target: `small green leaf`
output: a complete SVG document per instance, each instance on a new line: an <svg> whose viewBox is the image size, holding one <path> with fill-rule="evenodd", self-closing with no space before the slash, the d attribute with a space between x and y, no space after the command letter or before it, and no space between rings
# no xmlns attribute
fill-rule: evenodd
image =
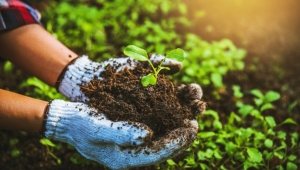
<svg viewBox="0 0 300 170"><path fill-rule="evenodd" d="M247 148L247 152L249 156L249 161L254 162L261 162L262 160L262 154L255 148Z"/></svg>
<svg viewBox="0 0 300 170"><path fill-rule="evenodd" d="M10 61L6 61L4 64L3 69L4 69L4 73L11 73L13 69L13 65Z"/></svg>
<svg viewBox="0 0 300 170"><path fill-rule="evenodd" d="M178 48L177 49L171 50L171 51L167 53L166 58L167 58L178 61L180 62L184 60L185 56L185 53L182 49Z"/></svg>
<svg viewBox="0 0 300 170"><path fill-rule="evenodd" d="M295 164L291 162L288 162L287 165L287 170L297 170L298 168L299 167Z"/></svg>
<svg viewBox="0 0 300 170"><path fill-rule="evenodd" d="M265 96L265 102L271 102L279 99L280 98L280 94L274 91L268 91Z"/></svg>
<svg viewBox="0 0 300 170"><path fill-rule="evenodd" d="M222 157L219 152L220 151L215 150L214 153L214 157L217 159L222 159Z"/></svg>
<svg viewBox="0 0 300 170"><path fill-rule="evenodd" d="M145 50L134 45L130 45L126 47L123 52L124 52L124 54L130 57L139 61L147 61L148 59L148 55L146 51Z"/></svg>
<svg viewBox="0 0 300 170"><path fill-rule="evenodd" d="M286 124L291 124L298 125L293 119L289 118L286 119L286 120L281 123L281 125Z"/></svg>
<svg viewBox="0 0 300 170"><path fill-rule="evenodd" d="M267 103L263 105L260 110L263 111L268 109L272 109L273 107L274 106L270 103Z"/></svg>
<svg viewBox="0 0 300 170"><path fill-rule="evenodd" d="M214 86L218 87L222 87L223 85L222 75L218 73L215 72L211 74L211 81L213 82Z"/></svg>
<svg viewBox="0 0 300 170"><path fill-rule="evenodd" d="M177 165L172 159L168 159L167 161L168 165L172 166L176 166Z"/></svg>
<svg viewBox="0 0 300 170"><path fill-rule="evenodd" d="M57 161L58 164L61 164L62 163L61 159L58 158Z"/></svg>
<svg viewBox="0 0 300 170"><path fill-rule="evenodd" d="M148 86L150 84L151 85L155 85L157 80L156 79L154 75L155 74L150 73L147 75L142 77L141 81L143 86Z"/></svg>
<svg viewBox="0 0 300 170"><path fill-rule="evenodd" d="M243 97L243 94L240 90L240 86L236 85L233 85L232 88L234 92L233 96L234 94L234 97L239 98Z"/></svg>
<svg viewBox="0 0 300 170"><path fill-rule="evenodd" d="M286 132L282 131L278 131L277 133L277 137L280 139L284 139L285 141L286 137Z"/></svg>
<svg viewBox="0 0 300 170"><path fill-rule="evenodd" d="M213 136L216 134L213 132L199 132L198 135L199 138L208 138Z"/></svg>
<svg viewBox="0 0 300 170"><path fill-rule="evenodd" d="M266 147L271 148L273 145L273 141L270 139L266 139L264 143Z"/></svg>
<svg viewBox="0 0 300 170"><path fill-rule="evenodd" d="M276 123L273 117L269 116L266 116L265 119L268 125L272 128L276 126Z"/></svg>
<svg viewBox="0 0 300 170"><path fill-rule="evenodd" d="M293 161L297 159L297 156L295 155L290 155L289 157L288 155L288 160Z"/></svg>
<svg viewBox="0 0 300 170"><path fill-rule="evenodd" d="M245 105L241 107L238 111L242 116L247 116L250 112L251 114L252 109L253 111L253 106L249 105Z"/></svg>
<svg viewBox="0 0 300 170"><path fill-rule="evenodd" d="M41 140L40 138L40 143L47 146L55 147L55 144L50 141L49 139L43 138Z"/></svg>
<svg viewBox="0 0 300 170"><path fill-rule="evenodd" d="M13 149L11 152L11 156L14 157L16 157L20 155L20 151L17 149Z"/></svg>
<svg viewBox="0 0 300 170"><path fill-rule="evenodd" d="M222 129L222 127L223 127L221 122L217 120L216 120L214 121L213 122L213 126L215 130Z"/></svg>
<svg viewBox="0 0 300 170"><path fill-rule="evenodd" d="M259 98L263 98L264 95L263 95L261 91L257 89L253 89L253 91L252 89L250 93L254 95Z"/></svg>

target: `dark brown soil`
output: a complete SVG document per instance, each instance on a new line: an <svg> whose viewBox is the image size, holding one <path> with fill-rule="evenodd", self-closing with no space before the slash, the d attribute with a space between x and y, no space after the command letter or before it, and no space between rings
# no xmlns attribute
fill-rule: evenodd
<svg viewBox="0 0 300 170"><path fill-rule="evenodd" d="M140 65L134 70L125 69L124 71L116 73L112 66L107 66L105 71L101 73L102 80L94 79L85 86L81 88L85 95L91 99L85 103L95 108L100 112L97 113L105 113L109 120L116 121L131 121L143 123L149 126L154 131L153 139L164 135L172 130L180 127L184 127L184 120L187 119L193 120L201 111L205 110L205 103L201 101L201 110L198 110L189 105L191 101L182 94L183 90L179 91L176 85L171 82L165 75L159 75L156 86L151 85L144 87L141 83L141 77L152 71Z"/></svg>

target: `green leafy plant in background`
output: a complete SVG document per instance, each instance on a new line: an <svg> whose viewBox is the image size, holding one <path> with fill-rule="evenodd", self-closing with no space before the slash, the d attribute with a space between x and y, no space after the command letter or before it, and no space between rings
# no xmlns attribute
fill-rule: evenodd
<svg viewBox="0 0 300 170"><path fill-rule="evenodd" d="M134 45L128 45L124 50L124 54L136 60L141 61L147 61L151 67L153 71L153 73L149 73L148 75L142 77L141 82L143 86L147 86L151 84L152 85L156 85L157 80L159 72L164 69L169 70L171 69L168 67L163 67L162 64L165 60L167 58L178 61L180 62L184 60L185 56L185 54L183 50L179 48L178 48L167 53L166 57L164 58L163 59L157 67L154 67L153 63L150 60L148 56L148 54L145 50Z"/></svg>
<svg viewBox="0 0 300 170"><path fill-rule="evenodd" d="M281 125L288 124L298 125L293 120L289 118L282 122L277 124L272 116L264 116L262 112L273 108L272 102L277 100L281 97L277 92L269 91L265 95L257 89L250 91L254 96L255 105L244 104L241 100L243 95L238 85L234 85L233 88L235 92L234 95L237 99L238 113L232 111L225 124L222 124L217 112L212 110L207 110L199 122L199 127L198 140L195 140L191 147L186 151L184 159L178 161L169 159L163 167L167 169L208 169L252 169L290 169L297 170L300 162L299 155L300 150L299 135L297 132L285 132L279 129Z"/></svg>
<svg viewBox="0 0 300 170"><path fill-rule="evenodd" d="M61 2L51 1L46 9L42 14L46 29L66 45L80 54L87 53L92 59L99 60L109 58L121 54L121 49L128 44L135 44L149 51L160 53L164 52L168 48L174 48L182 43L180 36L175 30L175 25L189 25L187 18L181 16L186 14L186 5L179 0L169 1L151 0L153 1L143 0L130 0L126 1L116 0L109 1L101 0L88 2L84 1L65 1ZM173 17L167 15L171 12L178 15Z"/></svg>
<svg viewBox="0 0 300 170"><path fill-rule="evenodd" d="M41 140L40 138L40 143L46 147L47 153L55 159L56 159L57 163L60 164L61 164L61 159L56 156L53 152L53 148L54 149L60 150L62 147L61 143L57 144L54 144L53 142L46 138L42 138Z"/></svg>
<svg viewBox="0 0 300 170"><path fill-rule="evenodd" d="M57 90L53 87L51 87L35 77L31 77L21 83L19 87L22 89L26 89L26 95L36 98L48 101L54 99L66 99L63 95L57 92Z"/></svg>
<svg viewBox="0 0 300 170"><path fill-rule="evenodd" d="M201 39L197 36L191 33L186 35L187 40L186 44L183 48L187 51L188 55L186 59L183 63L183 69L178 76L181 81L189 83L192 82L196 82L204 86L212 85L216 88L224 87L223 80L223 76L229 71L242 70L244 67L243 57L244 58L247 52L243 49L237 48L230 40L224 39L218 42L209 43Z"/></svg>

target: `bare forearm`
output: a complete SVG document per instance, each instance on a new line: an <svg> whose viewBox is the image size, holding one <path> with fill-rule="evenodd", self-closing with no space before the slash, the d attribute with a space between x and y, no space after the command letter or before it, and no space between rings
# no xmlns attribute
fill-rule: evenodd
<svg viewBox="0 0 300 170"><path fill-rule="evenodd" d="M16 130L34 132L41 132L43 123L44 115L44 111L48 103L48 102L31 98L26 96L24 96L11 92L0 89L0 129Z"/></svg>
<svg viewBox="0 0 300 170"><path fill-rule="evenodd" d="M6 59L11 61L31 74L37 77L53 87L57 79L60 74L67 64L73 59L77 57L77 55L61 43L50 34L43 28L37 24L31 24L11 30L0 33L0 56Z"/></svg>

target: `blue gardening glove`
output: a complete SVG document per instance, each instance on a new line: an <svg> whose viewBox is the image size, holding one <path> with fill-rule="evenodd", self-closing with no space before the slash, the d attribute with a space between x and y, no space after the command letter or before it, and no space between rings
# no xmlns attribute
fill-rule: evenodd
<svg viewBox="0 0 300 170"><path fill-rule="evenodd" d="M114 66L114 70L117 72L124 70L126 68L130 70L135 69L140 62L136 60L132 59L128 57L124 58L115 58L104 61L100 63L89 60L87 56L82 56L74 60L73 64L68 65L60 76L60 80L57 82L56 86L59 92L65 96L72 101L80 101L80 102L84 101L89 100L81 91L80 87L85 85L96 77L100 80L103 78L99 75L105 70L105 66L109 65ZM180 70L182 66L180 62L166 58L162 65L171 68L171 72L176 72ZM155 64L159 64L165 57L161 55L152 54L149 59Z"/></svg>
<svg viewBox="0 0 300 170"><path fill-rule="evenodd" d="M170 133L163 137L146 144L140 145L145 141L150 139L152 135L152 131L146 126L140 123L126 122L112 122L106 119L105 115L101 114L96 116L97 111L89 107L85 104L76 102L67 102L60 100L53 100L49 105L46 112L45 129L45 135L47 138L60 141L65 142L75 147L81 154L87 158L98 162L112 169L124 169L160 163L171 157L175 156L186 150L193 141L197 135L198 125L196 121L185 121L186 127L182 127L172 131ZM176 138L173 136L179 136Z"/></svg>

